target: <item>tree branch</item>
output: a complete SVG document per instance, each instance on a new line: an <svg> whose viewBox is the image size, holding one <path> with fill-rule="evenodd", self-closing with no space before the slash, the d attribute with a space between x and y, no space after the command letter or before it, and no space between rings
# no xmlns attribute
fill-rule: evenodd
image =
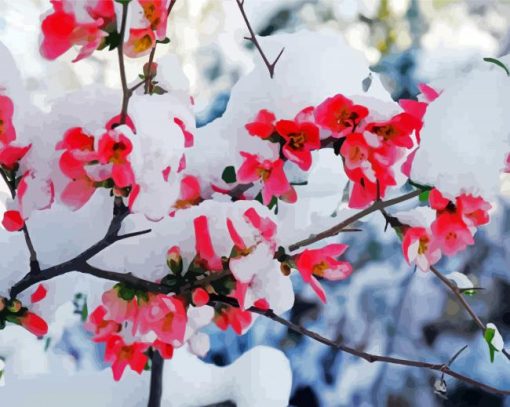
<svg viewBox="0 0 510 407"><path fill-rule="evenodd" d="M163 374L164 360L161 356L157 350L153 350L151 358L152 362L151 367L150 394L149 395L148 407L159 407L161 403L163 384Z"/></svg>
<svg viewBox="0 0 510 407"><path fill-rule="evenodd" d="M128 104L132 93L130 89L128 88L125 69L123 50L124 41L127 19L128 3L124 2L122 4L122 14L120 34L120 40L119 44L117 48L119 65L120 73L123 95L121 111L120 116L120 124L126 124Z"/></svg>
<svg viewBox="0 0 510 407"><path fill-rule="evenodd" d="M502 395L510 395L510 390L502 390L485 384L463 375L453 370L446 364L437 364L413 360L373 354L361 351L343 344L339 341L333 341L315 332L296 324L277 315L271 310L265 310L255 307L250 307L248 310L268 318L287 327L289 329L300 334L308 337L326 345L361 358L371 363L378 362L389 363L397 365L421 368L437 371L471 385L475 386L492 393ZM227 304L236 307L240 307L235 299L216 295L210 295L211 302Z"/></svg>
<svg viewBox="0 0 510 407"><path fill-rule="evenodd" d="M380 210L414 198L420 195L424 190L419 189L395 198L384 201L376 200L371 206L349 217L340 223L324 231L290 245L288 250L295 251L301 247L306 246L324 239L335 235L339 233L348 226L355 222L372 213Z"/></svg>
<svg viewBox="0 0 510 407"><path fill-rule="evenodd" d="M250 34L249 38L248 36L243 38L251 42L252 42L257 49L262 58L264 63L268 69L271 79L274 75L274 70L277 63L284 52L285 48L282 48L278 55L272 63L269 61L257 39L254 31L249 21L244 8L244 0L236 0L238 6L247 28Z"/></svg>
<svg viewBox="0 0 510 407"><path fill-rule="evenodd" d="M450 289L450 290L455 296L459 301L464 309L466 310L473 320L482 331L483 334L486 329L485 325L478 316L462 294L462 290L457 287L457 286L441 273L438 269L433 266L430 266L430 269L434 275L436 275L444 285ZM503 349L502 352L506 357L506 358L510 360L510 353L505 349Z"/></svg>

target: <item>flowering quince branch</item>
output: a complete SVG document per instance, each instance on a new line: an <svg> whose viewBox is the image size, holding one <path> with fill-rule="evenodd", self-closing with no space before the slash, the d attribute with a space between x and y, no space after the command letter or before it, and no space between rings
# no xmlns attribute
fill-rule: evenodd
<svg viewBox="0 0 510 407"><path fill-rule="evenodd" d="M336 225L324 231L290 245L288 250L294 251L300 248L314 243L329 237L334 236L344 230L348 226L355 222L372 213L408 200L418 197L425 189L419 189L395 198L389 199L384 201L380 200L376 200L372 205L358 212Z"/></svg>
<svg viewBox="0 0 510 407"><path fill-rule="evenodd" d="M164 359L157 350L152 350L148 353L151 359L151 370L150 391L149 396L148 407L159 407L161 403L161 399L163 390L163 375Z"/></svg>
<svg viewBox="0 0 510 407"><path fill-rule="evenodd" d="M243 37L247 40L253 43L253 44L257 49L262 58L264 63L268 70L271 78L273 78L274 74L275 67L285 49L283 47L273 62L271 63L265 54L260 44L257 39L254 31L249 21L244 8L244 0L236 0L238 6L247 28L249 30L250 36L248 37Z"/></svg>
<svg viewBox="0 0 510 407"><path fill-rule="evenodd" d="M122 282L121 278L130 279L128 274L124 278L122 273L117 273L113 279L112 272L99 273L98 270L87 264L87 261L100 252L116 242L124 239L149 233L151 230L144 230L123 235L118 234L121 226L122 220L130 213L124 209L124 210L114 216L104 237L93 245L72 259L54 266L44 269L37 273L29 272L26 276L11 287L10 292L11 298L15 298L23 291L36 284L73 271L80 271L89 274L96 275L101 274L100 277ZM156 287L152 285L152 290Z"/></svg>
<svg viewBox="0 0 510 407"><path fill-rule="evenodd" d="M125 124L127 117L127 112L130 96L131 98L132 91L128 88L126 75L124 59L124 38L126 29L128 9L129 2L122 2L122 11L120 35L120 40L119 44L117 48L119 65L121 80L123 95L121 111L120 116L120 124Z"/></svg>
<svg viewBox="0 0 510 407"><path fill-rule="evenodd" d="M331 340L313 331L307 329L275 314L271 309L261 309L257 307L250 307L248 311L261 315L285 326L289 329L295 332L308 337L321 343L363 359L370 363L379 362L428 369L441 372L443 375L447 375L492 393L503 395L510 395L510 390L501 390L470 378L450 369L449 365L452 361L453 357L448 364L436 364L425 362L373 354L365 352L359 350L345 345L341 342ZM219 302L228 304L235 307L239 306L235 299L216 295L210 295L210 299L211 303Z"/></svg>

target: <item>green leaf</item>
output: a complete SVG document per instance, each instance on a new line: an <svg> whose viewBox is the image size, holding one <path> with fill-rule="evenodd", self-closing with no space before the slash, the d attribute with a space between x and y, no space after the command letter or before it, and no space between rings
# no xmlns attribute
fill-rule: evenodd
<svg viewBox="0 0 510 407"><path fill-rule="evenodd" d="M85 299L81 312L81 321L84 322L87 320L88 316L88 308L86 300Z"/></svg>
<svg viewBox="0 0 510 407"><path fill-rule="evenodd" d="M48 350L51 343L51 338L49 337L47 337L45 341L44 351L47 351Z"/></svg>
<svg viewBox="0 0 510 407"><path fill-rule="evenodd" d="M167 37L166 37L162 40L156 40L156 43L163 44L167 44L171 42L171 40Z"/></svg>
<svg viewBox="0 0 510 407"><path fill-rule="evenodd" d="M236 182L237 178L236 177L236 172L234 166L227 166L224 170L221 177L223 181L230 184Z"/></svg>
<svg viewBox="0 0 510 407"><path fill-rule="evenodd" d="M430 191L428 190L421 192L419 196L419 201L422 202L428 202L429 196Z"/></svg>
<svg viewBox="0 0 510 407"><path fill-rule="evenodd" d="M493 346L492 341L495 335L495 329L491 328L487 328L484 332L484 337L489 346L490 358L491 363L495 362L494 361L495 353L499 351Z"/></svg>
<svg viewBox="0 0 510 407"><path fill-rule="evenodd" d="M121 285L118 291L118 296L126 301L131 301L134 297L136 293L136 290L132 288L125 285Z"/></svg>
<svg viewBox="0 0 510 407"><path fill-rule="evenodd" d="M507 76L510 76L510 71L506 65L502 62L495 58L493 58L487 57L482 59L486 62L492 63L500 67L501 68L506 72Z"/></svg>
<svg viewBox="0 0 510 407"><path fill-rule="evenodd" d="M122 4L128 4L132 1L130 0L113 0L116 2Z"/></svg>
<svg viewBox="0 0 510 407"><path fill-rule="evenodd" d="M166 93L168 93L169 92L159 86L154 86L152 90L152 94L162 95Z"/></svg>

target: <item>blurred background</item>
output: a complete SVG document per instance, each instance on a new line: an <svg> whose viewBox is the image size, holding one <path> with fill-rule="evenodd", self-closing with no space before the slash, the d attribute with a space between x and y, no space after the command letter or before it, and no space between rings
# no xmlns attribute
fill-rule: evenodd
<svg viewBox="0 0 510 407"><path fill-rule="evenodd" d="M365 351L444 363L464 345L469 347L454 363L453 368L476 379L501 388L510 388L510 362L500 355L491 364L487 346L477 327L438 281L431 276L412 269L403 262L399 243L391 231L384 233L384 222L376 213L363 228L365 233L350 237L348 259L354 264L355 274L345 282L325 283L328 296L328 305L323 307L313 293L296 278L296 304L288 316L293 321ZM262 35L306 29L314 30L333 29L343 34L350 45L363 53L395 99L416 97L418 84L457 75L484 57L496 57L510 52L510 1L479 0L245 0L246 11L256 32ZM256 344L264 344L282 349L292 362L293 387L290 405L298 407L331 406L510 406L510 400L447 379L447 400L435 394L433 385L438 375L429 371L378 364L369 364L302 337L261 317L246 335L238 338L231 330L225 334L214 328L210 328L212 347L206 361L227 365ZM238 78L251 69L254 50L243 38L246 30L234 0L178 0L171 17L169 29L170 45L158 47L156 58L167 52L176 53L188 78L197 109L197 123L200 127L221 115L229 99L229 91ZM72 52L55 62L44 61L38 54L40 16L50 8L49 0L0 0L0 38L14 55L34 103L46 111L50 101L63 92L94 83L119 86L117 62L112 53L97 53L78 64L71 64ZM476 245L451 261L442 261L438 268L444 272L458 271L467 274L474 283L484 289L468 299L483 321L495 323L504 337L510 338L510 273L508 269L510 248L510 214L508 203L509 182L503 179L501 199L494 204L493 221L477 234ZM95 348L77 321L75 326L66 330L56 347L72 366L101 366L102 350ZM135 79L141 68L142 60L129 60L128 77ZM81 311L81 298L76 298L76 311Z"/></svg>

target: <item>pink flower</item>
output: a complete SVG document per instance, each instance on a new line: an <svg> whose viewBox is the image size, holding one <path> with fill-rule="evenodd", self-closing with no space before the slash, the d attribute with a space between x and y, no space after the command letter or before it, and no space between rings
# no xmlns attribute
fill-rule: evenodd
<svg viewBox="0 0 510 407"><path fill-rule="evenodd" d="M221 258L216 254L213 247L209 230L207 217L203 215L194 219L195 240L195 249L199 258L206 261L209 270L214 271L219 271L223 269Z"/></svg>
<svg viewBox="0 0 510 407"><path fill-rule="evenodd" d="M111 130L101 136L98 143L98 157L101 164L112 164L111 171L111 176L117 188L124 188L133 184L135 180L134 174L128 159L129 154L132 152L132 144L130 140L121 133L114 130ZM100 178L106 179L109 178L108 171L107 174Z"/></svg>
<svg viewBox="0 0 510 407"><path fill-rule="evenodd" d="M107 341L109 337L121 331L121 325L113 320L104 319L108 311L104 306L100 305L89 315L88 321L84 325L87 330L91 331L94 335L92 339L95 342L102 342Z"/></svg>
<svg viewBox="0 0 510 407"><path fill-rule="evenodd" d="M128 57L135 58L144 56L149 54L151 50L156 43L156 39L153 31L149 28L132 28L129 32L129 37L127 41L124 46L124 52Z"/></svg>
<svg viewBox="0 0 510 407"><path fill-rule="evenodd" d="M302 170L306 171L310 168L312 161L311 151L320 148L320 142L319 129L315 124L307 122L301 123L296 121L286 120L281 120L276 123L276 129L285 141L282 151L285 157L291 161L296 163Z"/></svg>
<svg viewBox="0 0 510 407"><path fill-rule="evenodd" d="M403 252L405 258L408 263L414 263L423 271L428 271L431 265L432 265L438 262L441 256L441 251L428 230L422 227L410 227L405 233L402 244Z"/></svg>
<svg viewBox="0 0 510 407"><path fill-rule="evenodd" d="M173 355L174 347L170 344L168 344L158 339L157 339L153 342L152 347L158 351L161 356L165 359L171 359Z"/></svg>
<svg viewBox="0 0 510 407"><path fill-rule="evenodd" d="M457 209L465 223L470 226L480 226L489 223L489 216L488 212L492 207L490 203L486 201L480 196L476 197L472 195L468 194L464 194L456 198L456 203Z"/></svg>
<svg viewBox="0 0 510 407"><path fill-rule="evenodd" d="M46 322L42 318L35 314L29 311L27 311L24 315L19 318L19 321L21 325L30 332L38 337L41 337L47 334L48 330L48 326Z"/></svg>
<svg viewBox="0 0 510 407"><path fill-rule="evenodd" d="M52 3L54 8L54 12L46 17L43 21L41 26L43 35L43 39L40 50L43 57L51 60L55 59L64 53L74 45L80 45L81 49L73 62L76 62L91 55L100 45L103 40L108 34L102 30L114 17L113 4L112 0L101 1L102 5L95 7L86 7L83 11L84 14L88 12L90 18L88 22L79 21L73 11L69 11L70 7L66 7L65 1L54 0ZM79 17L83 20L83 15Z"/></svg>
<svg viewBox="0 0 510 407"><path fill-rule="evenodd" d="M250 208L245 211L243 215L244 219L253 225L259 232L262 238L267 242L272 242L276 234L277 225L268 217L261 217L254 208Z"/></svg>
<svg viewBox="0 0 510 407"><path fill-rule="evenodd" d="M326 296L324 291L319 282L315 277L319 277L334 281L342 280L350 276L352 272L352 266L347 262L334 259L344 253L348 246L343 244L331 244L319 249L307 249L296 256L296 266L304 281L310 285L318 295L322 302L326 303Z"/></svg>
<svg viewBox="0 0 510 407"><path fill-rule="evenodd" d="M148 349L149 344L138 342L127 345L121 337L116 335L111 335L106 342L105 361L112 363L112 368L114 380L116 381L120 380L125 369L128 365L135 371L140 374L144 369L148 360L147 356L144 352Z"/></svg>
<svg viewBox="0 0 510 407"><path fill-rule="evenodd" d="M281 197L293 190L286 177L283 167L283 162L280 158L275 161L265 160L261 161L259 157L242 151L241 154L245 159L244 163L240 167L237 172L237 180L242 183L249 183L259 180L263 183L262 192L262 196L264 205L268 205L273 197Z"/></svg>
<svg viewBox="0 0 510 407"><path fill-rule="evenodd" d="M469 245L474 244L474 239L469 229L462 220L459 214L455 213L445 212L440 214L431 226L433 237L436 241L442 252L448 256L453 255L460 251L464 250Z"/></svg>
<svg viewBox="0 0 510 407"><path fill-rule="evenodd" d="M15 140L16 136L15 129L13 125L12 120L14 110L14 106L12 100L6 96L0 95L0 142L7 144Z"/></svg>
<svg viewBox="0 0 510 407"><path fill-rule="evenodd" d="M273 134L275 130L274 123L276 119L275 115L271 112L262 108L258 113L254 121L245 125L245 129L246 128L250 135L259 137L263 139L267 139Z"/></svg>
<svg viewBox="0 0 510 407"><path fill-rule="evenodd" d="M314 113L317 124L322 127L331 130L334 136L339 137L347 129L354 131L355 127L367 116L369 112L367 108L361 105L356 105L349 99L339 94L338 95L328 98L318 106L316 108Z"/></svg>
<svg viewBox="0 0 510 407"><path fill-rule="evenodd" d="M136 299L126 300L120 297L120 293L121 287L116 286L102 294L102 301L108 312L108 317L112 320L118 323L122 323L125 321L133 321L137 320L138 306Z"/></svg>
<svg viewBox="0 0 510 407"><path fill-rule="evenodd" d="M19 211L13 210L9 210L4 213L2 223L3 227L8 231L12 232L21 230L25 223Z"/></svg>
<svg viewBox="0 0 510 407"><path fill-rule="evenodd" d="M186 310L182 301L174 296L169 296L162 294L156 294L148 293L148 301L141 303L138 316L138 329L143 334L153 330L158 339L166 343L174 345L183 343L187 320Z"/></svg>

